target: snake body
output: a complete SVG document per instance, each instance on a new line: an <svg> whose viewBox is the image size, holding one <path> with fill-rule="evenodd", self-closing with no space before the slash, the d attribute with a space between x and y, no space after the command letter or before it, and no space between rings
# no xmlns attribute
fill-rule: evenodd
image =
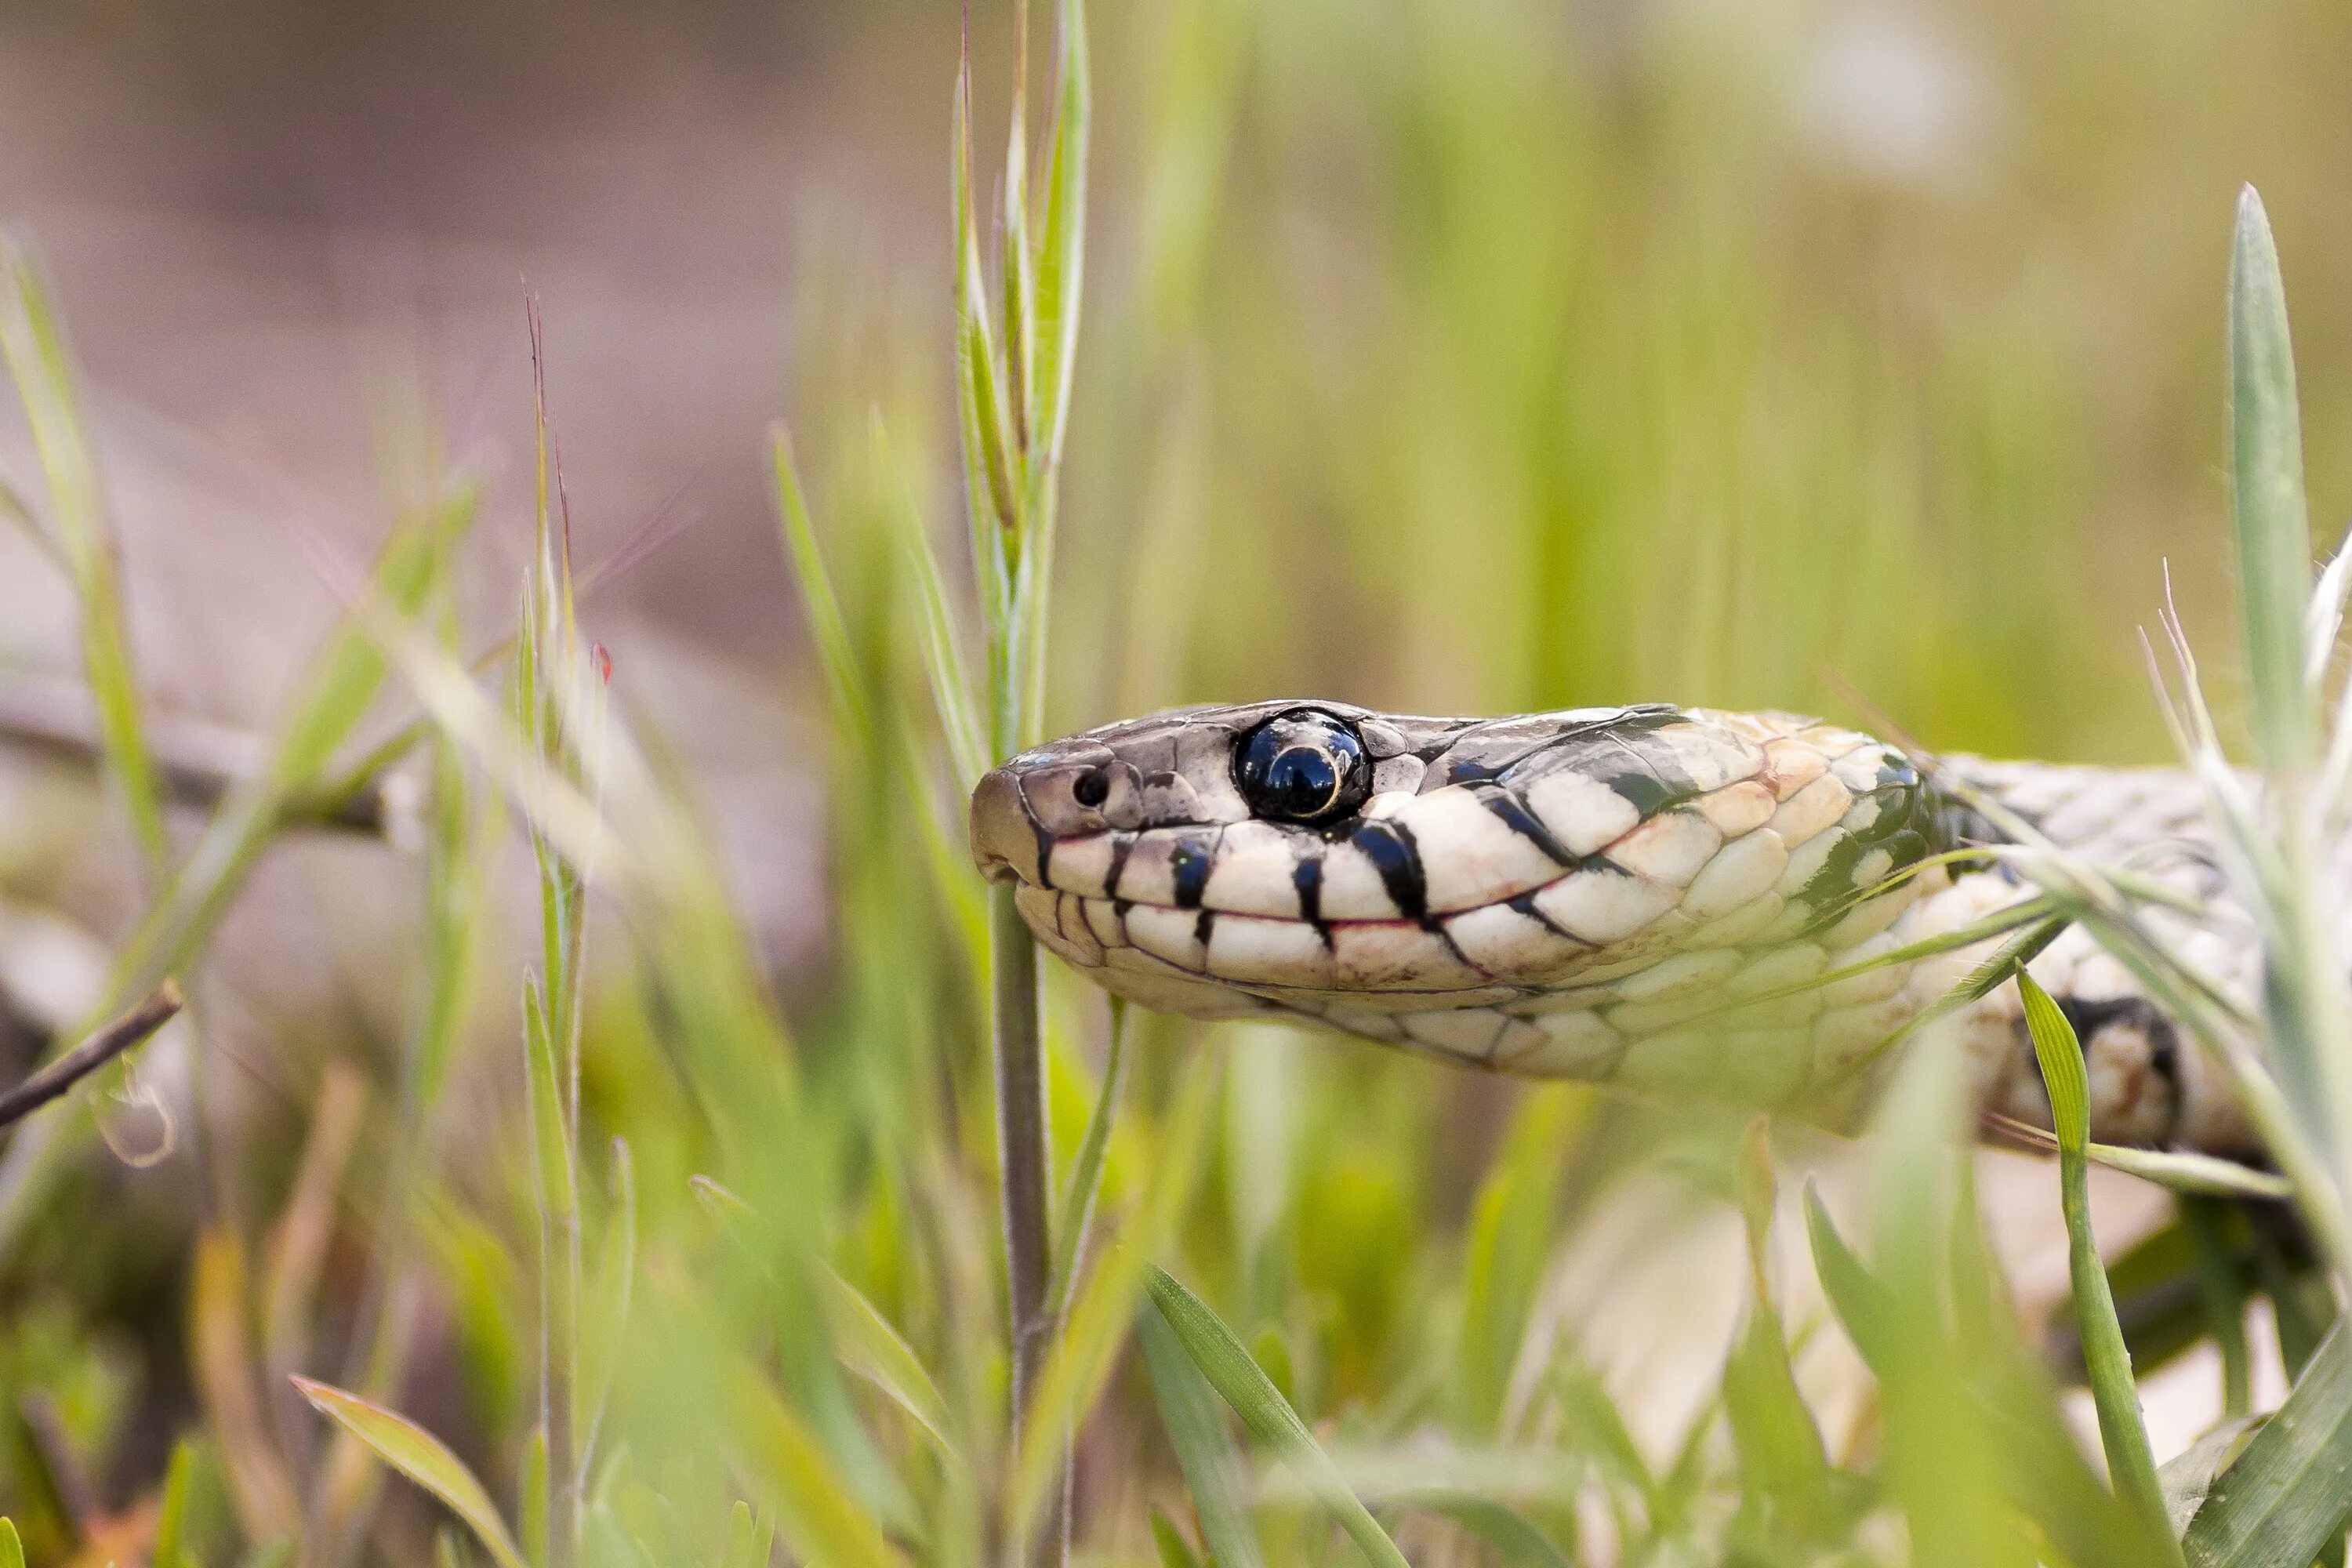
<svg viewBox="0 0 2352 1568"><path fill-rule="evenodd" d="M2000 871L1938 858L1992 831L1940 781L1954 777L1996 799L2058 843L2109 862L2203 834L2200 796L2185 773L1947 759L1932 782L1896 749L1864 734L1798 716L1643 705L1482 720L1401 717L1328 701L1277 701L1171 711L1083 732L1018 755L982 778L971 802L971 847L984 875L1012 881L1019 912L1041 942L1108 990L1151 1008L1198 1017L1282 1019L1506 1073L1602 1081L1660 1096L1696 1096L1838 1121L1865 1095L1882 1047L1995 949L1993 941L1869 969L1866 960L1980 921L2031 891ZM2257 1145L2219 1069L2143 994L2124 965L2071 929L2030 964L2074 1023L2088 1059L2095 1139L2243 1154ZM1980 1107L2045 1126L2049 1116L2013 982L1944 1019L1963 1039ZM2184 921L2179 933L2212 972L2251 986L2253 955L2210 921ZM2182 858L2184 891L2220 902L2218 878L2194 855Z"/></svg>

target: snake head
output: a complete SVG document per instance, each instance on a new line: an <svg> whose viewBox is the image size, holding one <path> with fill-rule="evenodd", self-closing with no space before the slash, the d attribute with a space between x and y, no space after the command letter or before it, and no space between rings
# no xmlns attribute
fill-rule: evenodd
<svg viewBox="0 0 2352 1568"><path fill-rule="evenodd" d="M1176 710L1073 735L1022 752L983 777L971 799L970 829L975 861L988 879L1050 887L1056 847L1096 840L1107 851L1118 836L1167 829L1211 829L1255 820L1326 837L1343 829L1376 794L1409 792L1420 784L1424 765L1416 750L1429 742L1420 731L1455 728L1454 721L1397 720L1332 701L1280 700L1236 706Z"/></svg>

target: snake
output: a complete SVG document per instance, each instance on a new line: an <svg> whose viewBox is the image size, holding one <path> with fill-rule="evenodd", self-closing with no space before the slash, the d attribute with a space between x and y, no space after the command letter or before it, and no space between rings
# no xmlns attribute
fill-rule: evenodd
<svg viewBox="0 0 2352 1568"><path fill-rule="evenodd" d="M2231 927L2198 783L2189 772L1937 757L1930 766L1865 733L1801 715L1646 704L1482 719L1396 716L1332 700L1276 700L1173 710L1093 729L1023 752L982 776L969 803L971 853L1042 945L1115 996L1188 1018L1282 1021L1503 1074L1595 1082L1671 1100L1695 1099L1849 1124L1899 1053L1886 1047L1929 1025L1957 1041L1979 1111L2047 1129L2052 1116L2014 978L1956 1006L1947 999L2000 945L1995 937L1959 942L2035 892L2011 865L1958 852L2004 840L2003 818L2103 865L2162 857L2183 902L2213 918L2167 912L2188 955L2242 993L2259 983L2259 946ZM2222 1068L2081 925L2069 925L2025 965L2073 1024L2086 1059L2091 1137L2100 1142L2247 1158L2261 1147Z"/></svg>

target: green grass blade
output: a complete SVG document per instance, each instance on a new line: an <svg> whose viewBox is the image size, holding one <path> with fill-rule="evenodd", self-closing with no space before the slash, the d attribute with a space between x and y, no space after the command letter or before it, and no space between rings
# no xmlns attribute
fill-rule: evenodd
<svg viewBox="0 0 2352 1568"><path fill-rule="evenodd" d="M2340 1319L2307 1363L2286 1401L2212 1486L2189 1525L2184 1543L2189 1562L2198 1568L2304 1568L2329 1541L2341 1539L2352 1495L2346 1479L2352 1472L2352 1332Z"/></svg>
<svg viewBox="0 0 2352 1568"><path fill-rule="evenodd" d="M1204 1543L1221 1568L1261 1568L1265 1558L1245 1503L1250 1487L1247 1461L1232 1437L1220 1398L1156 1305L1147 1301L1137 1315L1138 1335L1161 1421L1182 1469Z"/></svg>
<svg viewBox="0 0 2352 1568"><path fill-rule="evenodd" d="M2184 1196L2177 1205L2181 1230L2189 1246L2192 1270L2204 1310L2207 1330L2222 1360L2223 1415L2242 1417L2251 1410L2252 1358L2245 1331L2245 1315L2251 1293L2247 1269L2231 1238L2231 1205L2202 1197Z"/></svg>
<svg viewBox="0 0 2352 1568"><path fill-rule="evenodd" d="M1492 1500L1460 1491L1430 1491L1396 1494L1383 1500L1446 1519L1487 1544L1506 1568L1572 1568L1572 1560L1551 1537L1517 1512Z"/></svg>
<svg viewBox="0 0 2352 1568"><path fill-rule="evenodd" d="M1035 353L1031 399L1035 409L1034 439L1040 468L1049 471L1060 462L1075 359L1083 272L1085 192L1090 111L1089 67L1084 0L1066 0L1062 10L1057 100L1052 128L1035 278Z"/></svg>
<svg viewBox="0 0 2352 1568"><path fill-rule="evenodd" d="M2213 1427L2158 1470L2165 1490L2169 1519L2176 1532L2184 1534L2221 1474L2242 1451L2249 1436L2268 1416L2241 1415Z"/></svg>
<svg viewBox="0 0 2352 1568"><path fill-rule="evenodd" d="M2093 1143L2084 1150L2089 1162L2133 1175L2181 1194L2271 1202L2285 1201L2294 1194L2293 1184L2281 1176L2229 1160L2189 1152Z"/></svg>
<svg viewBox="0 0 2352 1568"><path fill-rule="evenodd" d="M592 1465L596 1436L603 1422L614 1376L625 1347L634 1295L637 1259L638 1206L633 1158L625 1138L613 1140L613 1204L606 1221L603 1253L588 1296L593 1318L582 1346L582 1405L583 1437L579 1461L583 1475Z"/></svg>
<svg viewBox="0 0 2352 1568"><path fill-rule="evenodd" d="M940 799L935 781L919 763L925 751L911 734L902 733L898 756L905 768L906 793L915 817L912 827L920 846L920 857L940 910L972 974L988 973L989 894L986 886L972 876L969 845L963 835L960 811L952 826ZM975 760L982 754L975 745Z"/></svg>
<svg viewBox="0 0 2352 1568"><path fill-rule="evenodd" d="M1008 1515L1024 1532L1036 1516L1061 1468L1065 1435L1094 1407L1134 1321L1137 1298L1147 1285L1147 1261L1168 1245L1193 1201L1223 1074L1223 1058L1203 1052L1188 1062L1165 1113L1150 1165L1150 1175L1138 1209L1122 1227L1121 1245L1105 1250L1097 1266L1084 1274L1038 1374L1012 1467L1013 1500Z"/></svg>
<svg viewBox="0 0 2352 1568"><path fill-rule="evenodd" d="M1160 1557L1161 1568L1203 1568L1201 1560L1184 1541L1163 1510L1154 1509L1150 1521L1154 1543Z"/></svg>
<svg viewBox="0 0 2352 1568"><path fill-rule="evenodd" d="M967 795L988 767L987 739L975 711L971 685L952 605L940 565L912 495L909 480L877 421L875 437L877 466L888 489L888 512L907 563L908 579L917 599L917 619L929 688L959 786Z"/></svg>
<svg viewBox="0 0 2352 1568"><path fill-rule="evenodd" d="M184 1437L174 1444L167 1468L158 1513L151 1555L151 1568L190 1568L188 1554L189 1510L196 1465L195 1440Z"/></svg>
<svg viewBox="0 0 2352 1568"><path fill-rule="evenodd" d="M25 1555L21 1539L13 1521L5 1516L0 1516L0 1568L25 1568Z"/></svg>
<svg viewBox="0 0 2352 1568"><path fill-rule="evenodd" d="M724 1568L764 1568L772 1561L776 1525L772 1511L764 1508L756 1512L740 1499L731 1507Z"/></svg>
<svg viewBox="0 0 2352 1568"><path fill-rule="evenodd" d="M1823 1440L1796 1384L1781 1320L1771 1291L1769 1261L1775 1184L1766 1121L1759 1118L1750 1125L1739 1163L1738 1188L1750 1265L1750 1303L1747 1321L1735 1341L1722 1373L1722 1401L1740 1462L1740 1484L1751 1505L1766 1510L1776 1523L1805 1539L1815 1539L1828 1520L1830 1466Z"/></svg>
<svg viewBox="0 0 2352 1568"><path fill-rule="evenodd" d="M982 568L982 601L1002 604L1009 595L1008 555L999 533L1014 530L1017 521L1000 373L990 325L971 175L971 72L968 52L960 69L955 107L954 195L957 264L955 308L958 391L967 468L968 503L972 514L975 551Z"/></svg>
<svg viewBox="0 0 2352 1568"><path fill-rule="evenodd" d="M816 535L788 430L780 424L771 428L770 443L780 525L793 567L809 630L839 719L854 742L863 746L871 734L870 707L845 625Z"/></svg>
<svg viewBox="0 0 2352 1568"><path fill-rule="evenodd" d="M545 1426L541 1425L531 1427L521 1460L518 1504L522 1546L533 1568L551 1568L553 1502L550 1452Z"/></svg>
<svg viewBox="0 0 2352 1568"><path fill-rule="evenodd" d="M1408 1568L1405 1558L1346 1483L1299 1416L1224 1323L1207 1306L1173 1278L1155 1266L1147 1269L1145 1289L1194 1364L1241 1418L1253 1436L1280 1457L1337 1520L1368 1561L1382 1568Z"/></svg>
<svg viewBox="0 0 2352 1568"><path fill-rule="evenodd" d="M829 1322L845 1363L902 1409L927 1435L942 1458L954 1464L961 1463L947 1401L916 1353L876 1306L839 1274L828 1268L819 1271Z"/></svg>
<svg viewBox="0 0 2352 1568"><path fill-rule="evenodd" d="M36 550L70 581L73 570L72 563L56 535L42 524L23 495L4 478L0 478L0 517L16 525Z"/></svg>
<svg viewBox="0 0 2352 1568"><path fill-rule="evenodd" d="M149 744L115 561L115 552L62 327L45 289L26 258L12 245L0 242L0 268L6 272L7 293L0 308L0 350L22 399L47 487L52 520L79 600L83 659L108 767L152 876L160 879L170 860L160 776Z"/></svg>
<svg viewBox="0 0 2352 1568"><path fill-rule="evenodd" d="M535 976L527 976L524 1005L527 1077L527 1121L534 1156L533 1199L538 1216L542 1426L550 1433L550 1459L556 1499L554 1517L560 1541L576 1541L567 1523L582 1445L579 1293L577 1287L578 1194L575 1134L569 1110L561 1052L547 997Z"/></svg>
<svg viewBox="0 0 2352 1568"><path fill-rule="evenodd" d="M2231 421L2237 558L2254 731L2263 764L2277 773L2298 769L2312 762L2316 745L2315 708L2306 679L2304 626L2313 574L2294 370L2277 253L2260 195L2249 185L2240 195L2230 274Z"/></svg>
<svg viewBox="0 0 2352 1568"><path fill-rule="evenodd" d="M1658 1481L1633 1435L1622 1413L1597 1375L1586 1368L1565 1363L1557 1369L1552 1383L1569 1446L1607 1477L1637 1493L1654 1519L1661 1511Z"/></svg>
<svg viewBox="0 0 2352 1568"><path fill-rule="evenodd" d="M1883 1380L1892 1357L1892 1321L1897 1307L1837 1228L1815 1186L1808 1184L1805 1199L1809 1239L1818 1279L1840 1322L1865 1362Z"/></svg>
<svg viewBox="0 0 2352 1568"><path fill-rule="evenodd" d="M1004 385L1015 450L1029 459L1035 416L1028 372L1034 359L1034 290L1029 223L1030 173L1027 143L1030 0L1013 0L1015 58L1003 185L1003 219L1000 243Z"/></svg>
<svg viewBox="0 0 2352 1568"><path fill-rule="evenodd" d="M1498 1431L1546 1260L1558 1205L1561 1171L1590 1095L1559 1086L1533 1089L1522 1098L1509 1131L1474 1202L1465 1268L1463 1331L1452 1381L1459 1400L1458 1414L1466 1431Z"/></svg>
<svg viewBox="0 0 2352 1568"><path fill-rule="evenodd" d="M524 1568L524 1560L481 1483L457 1456L430 1433L402 1416L334 1387L297 1375L291 1381L314 1408L353 1434L390 1467L438 1499L469 1527L502 1568Z"/></svg>
<svg viewBox="0 0 2352 1568"><path fill-rule="evenodd" d="M903 1559L889 1544L872 1515L863 1507L833 1462L818 1435L770 1386L765 1377L746 1366L730 1379L736 1422L743 1436L747 1458L775 1489L781 1528L792 1550L806 1561L853 1568L902 1568Z"/></svg>
<svg viewBox="0 0 2352 1568"><path fill-rule="evenodd" d="M2140 1409L2128 1352L2116 1312L2105 1268L2091 1228L2087 1188L2088 1095L2087 1068L2074 1027L2046 992L2021 968L2016 978L2053 1113L2076 1316L2110 1475L2119 1495L2171 1539L2164 1499Z"/></svg>
<svg viewBox="0 0 2352 1568"><path fill-rule="evenodd" d="M1110 997L1108 1042L1101 1084L1068 1179L1068 1188L1059 1210L1062 1218L1049 1296L1050 1310L1057 1315L1066 1307L1072 1284L1081 1263L1097 1196L1110 1131L1116 1118L1129 1028L1129 1005L1123 997Z"/></svg>

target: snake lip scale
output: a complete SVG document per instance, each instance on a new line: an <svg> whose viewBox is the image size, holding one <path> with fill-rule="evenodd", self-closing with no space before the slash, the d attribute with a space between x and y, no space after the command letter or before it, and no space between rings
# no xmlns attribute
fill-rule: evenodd
<svg viewBox="0 0 2352 1568"><path fill-rule="evenodd" d="M1876 1050L1990 953L1990 941L1803 987L1807 981L1975 922L2030 893L2001 871L1922 862L1991 831L1890 744L1811 718L1645 704L1478 720L1390 715L1333 700L1282 700L1171 710L1085 731L1020 753L982 778L971 800L971 847L984 876L1013 884L1018 912L1041 942L1110 993L1189 1017L1285 1020L1499 1072L1607 1082L1657 1096L1708 1099L1848 1124L1868 1094ZM2220 1073L2084 931L2068 930L2030 966L2074 1022L2088 1058L2095 1138L2244 1155L2259 1146ZM1940 766L2070 847L2105 861L2207 838L2195 783L2179 772L1945 759ZM2013 984L1943 1020L1963 1042L1979 1108L2046 1127L2049 1115ZM2150 912L2218 974L2251 988L2258 958L2226 921ZM2227 898L2209 856L2171 856L2168 877L2217 915Z"/></svg>

